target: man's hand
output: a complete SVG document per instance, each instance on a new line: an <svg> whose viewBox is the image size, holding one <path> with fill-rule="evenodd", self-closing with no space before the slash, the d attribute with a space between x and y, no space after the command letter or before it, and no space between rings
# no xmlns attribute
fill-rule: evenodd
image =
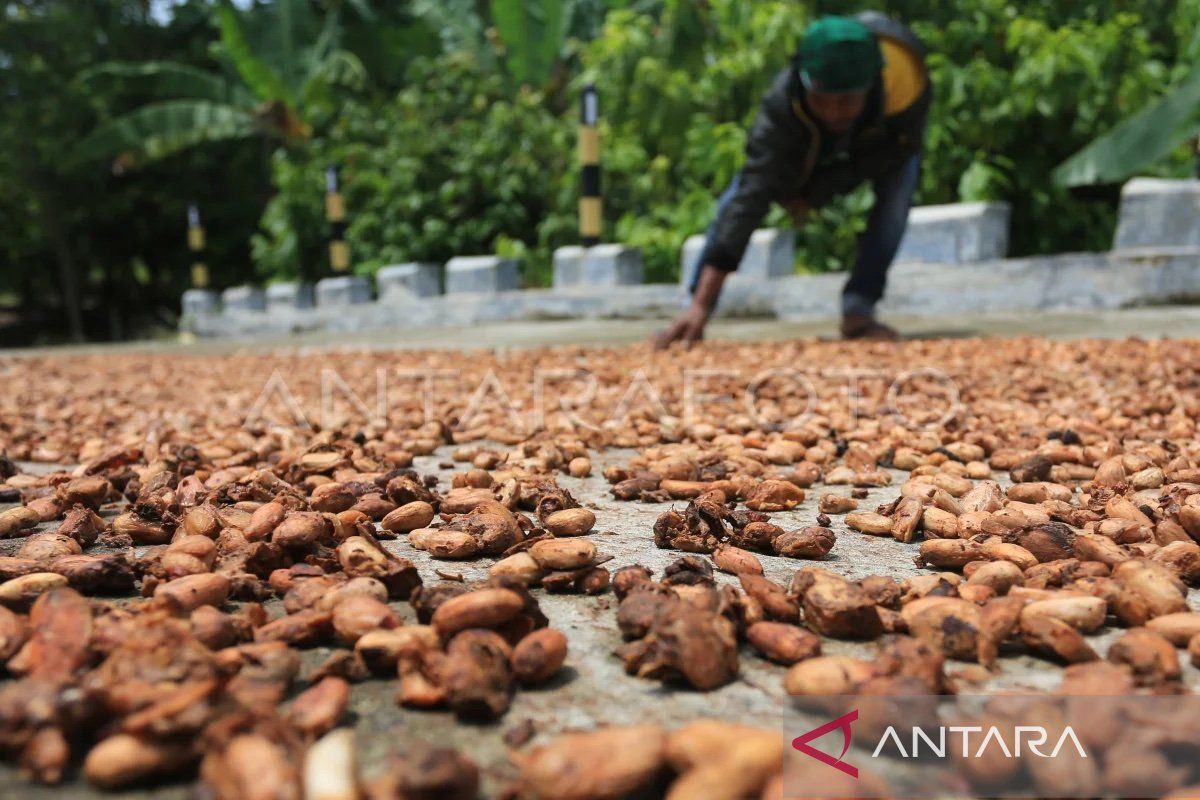
<svg viewBox="0 0 1200 800"><path fill-rule="evenodd" d="M712 310L716 305L724 282L728 273L710 265L704 265L699 276L691 305L674 319L669 327L655 336L655 345L657 349L663 349L673 342L681 341L689 346L703 338L705 327Z"/></svg>
<svg viewBox="0 0 1200 800"><path fill-rule="evenodd" d="M656 349L663 349L672 343L679 341L690 347L693 343L702 339L709 314L705 309L694 304L675 317L668 328L656 334L655 341Z"/></svg>

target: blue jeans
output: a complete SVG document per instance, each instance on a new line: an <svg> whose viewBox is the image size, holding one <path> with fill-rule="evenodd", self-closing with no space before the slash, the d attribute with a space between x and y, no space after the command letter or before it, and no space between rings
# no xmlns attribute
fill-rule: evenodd
<svg viewBox="0 0 1200 800"><path fill-rule="evenodd" d="M919 181L921 160L920 155L915 155L894 171L874 181L875 202L868 219L866 229L859 238L856 259L842 293L842 314L872 314L875 306L884 294L887 272L894 258L906 228L908 216ZM719 217L725 207L737 193L741 179L740 172L718 199L716 216ZM700 258L688 265L687 285L693 293L698 282L700 269L705 260L703 252ZM706 231L709 237L713 231L715 223Z"/></svg>

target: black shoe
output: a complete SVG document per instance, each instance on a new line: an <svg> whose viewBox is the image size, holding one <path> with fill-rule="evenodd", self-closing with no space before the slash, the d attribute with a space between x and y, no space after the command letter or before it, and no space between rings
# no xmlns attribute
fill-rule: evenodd
<svg viewBox="0 0 1200 800"><path fill-rule="evenodd" d="M896 341L900 338L896 330L876 320L873 316L861 314L847 314L842 318L841 327L842 339L849 340Z"/></svg>

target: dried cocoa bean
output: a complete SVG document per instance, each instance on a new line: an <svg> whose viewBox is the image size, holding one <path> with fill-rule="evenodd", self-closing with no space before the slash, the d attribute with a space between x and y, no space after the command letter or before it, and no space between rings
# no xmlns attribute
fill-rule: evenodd
<svg viewBox="0 0 1200 800"><path fill-rule="evenodd" d="M666 733L657 725L603 728L592 732L567 734L531 752L521 767L521 781L531 794L541 800L618 800L636 795L657 783L665 768Z"/></svg>
<svg viewBox="0 0 1200 800"><path fill-rule="evenodd" d="M882 633L882 624L874 603L871 598L861 587L844 580L823 578L818 580L802 595L803 620L806 625L819 634L833 638L852 639L874 639Z"/></svg>
<svg viewBox="0 0 1200 800"><path fill-rule="evenodd" d="M836 541L836 537L833 531L826 527L810 526L797 531L786 532L774 539L773 548L778 555L793 558L819 560L824 558L832 549Z"/></svg>
<svg viewBox="0 0 1200 800"><path fill-rule="evenodd" d="M1133 628L1122 634L1109 648L1107 659L1113 663L1127 665L1131 669L1134 682L1141 686L1159 686L1166 682L1177 680L1181 677L1181 668L1174 645L1164 637L1148 628Z"/></svg>
<svg viewBox="0 0 1200 800"><path fill-rule="evenodd" d="M763 575L763 568L761 562L752 553L737 547L724 543L717 546L712 553L713 562L718 569L729 574L738 575L745 573L757 575Z"/></svg>
<svg viewBox="0 0 1200 800"><path fill-rule="evenodd" d="M508 708L513 690L513 673L510 665L511 649L497 633L485 630L464 630L453 637L447 646L446 657L439 669L439 678L445 689L447 702L456 715L462 718L474 718L491 719L502 715Z"/></svg>
<svg viewBox="0 0 1200 800"><path fill-rule="evenodd" d="M540 568L547 570L575 570L591 564L596 557L596 547L592 542L585 540L563 540L551 539L537 542L527 551Z"/></svg>
<svg viewBox="0 0 1200 800"><path fill-rule="evenodd" d="M508 622L524 609L525 601L520 595L510 589L491 588L477 590L451 598L440 604L433 613L431 620L433 628L443 640L447 640L455 634L470 628L493 628Z"/></svg>
<svg viewBox="0 0 1200 800"><path fill-rule="evenodd" d="M567 639L561 632L552 628L543 628L523 638L513 649L511 659L512 671L517 681L526 686L536 686L544 683L558 673L564 663L567 652Z"/></svg>
<svg viewBox="0 0 1200 800"><path fill-rule="evenodd" d="M747 629L746 636L751 645L769 660L785 665L789 665L820 654L820 639L808 631L795 625L766 621L756 623Z"/></svg>
<svg viewBox="0 0 1200 800"><path fill-rule="evenodd" d="M581 536L591 531L595 524L596 520L595 514L588 509L580 508L570 508L550 514L543 522L546 529L556 536Z"/></svg>

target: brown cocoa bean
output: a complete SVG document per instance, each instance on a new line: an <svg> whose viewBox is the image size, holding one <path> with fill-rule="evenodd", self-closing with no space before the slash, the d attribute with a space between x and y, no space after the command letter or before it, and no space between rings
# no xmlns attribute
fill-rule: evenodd
<svg viewBox="0 0 1200 800"><path fill-rule="evenodd" d="M833 531L826 527L810 526L800 530L782 533L773 540L772 547L778 555L793 558L819 560L824 558L832 549L836 541L836 537Z"/></svg>
<svg viewBox="0 0 1200 800"><path fill-rule="evenodd" d="M540 568L547 570L575 570L591 564L596 557L596 547L591 541L580 539L549 539L534 543L528 553Z"/></svg>
<svg viewBox="0 0 1200 800"><path fill-rule="evenodd" d="M729 574L738 575L745 573L757 575L763 575L763 568L761 562L750 552L728 544L722 543L715 548L712 554L712 560L718 569Z"/></svg>
<svg viewBox="0 0 1200 800"><path fill-rule="evenodd" d="M531 794L541 800L618 800L636 795L654 785L664 772L666 735L662 728L656 725L602 728L592 732L566 734L543 746L533 749L521 767L521 781Z"/></svg>
<svg viewBox="0 0 1200 800"><path fill-rule="evenodd" d="M511 659L512 671L517 681L526 686L536 686L545 683L558 673L564 663L567 652L567 639L561 632L552 628L543 628L521 639L513 649Z"/></svg>
<svg viewBox="0 0 1200 800"><path fill-rule="evenodd" d="M808 631L795 625L766 621L753 624L746 631L747 641L766 658L780 664L789 665L820 654L820 639Z"/></svg>
<svg viewBox="0 0 1200 800"><path fill-rule="evenodd" d="M231 587L230 578L218 573L203 573L183 577L161 584L154 590L154 597L168 607L176 614L185 615L204 605L218 606L228 598Z"/></svg>
<svg viewBox="0 0 1200 800"><path fill-rule="evenodd" d="M432 627L444 641L459 632L471 628L494 628L507 622L521 612L525 605L524 598L510 589L490 588L473 591L447 600L438 606L432 617Z"/></svg>
<svg viewBox="0 0 1200 800"><path fill-rule="evenodd" d="M550 514L543 522L546 529L556 536L566 537L583 535L591 531L595 524L596 520L595 514L588 509L580 508L569 508Z"/></svg>

